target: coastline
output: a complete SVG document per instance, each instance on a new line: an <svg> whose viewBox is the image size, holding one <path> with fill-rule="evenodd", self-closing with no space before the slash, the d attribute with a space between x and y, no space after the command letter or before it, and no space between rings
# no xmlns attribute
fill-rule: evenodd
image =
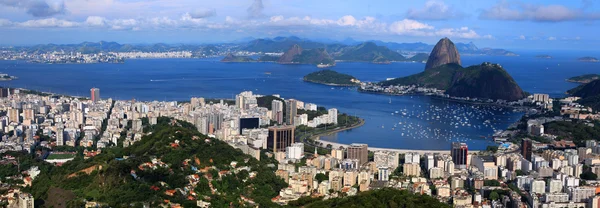
<svg viewBox="0 0 600 208"><path fill-rule="evenodd" d="M345 87L357 87L360 85L345 84L341 84L327 83L315 81L307 80L308 79L303 79L304 82L306 82L318 84L330 86Z"/></svg>

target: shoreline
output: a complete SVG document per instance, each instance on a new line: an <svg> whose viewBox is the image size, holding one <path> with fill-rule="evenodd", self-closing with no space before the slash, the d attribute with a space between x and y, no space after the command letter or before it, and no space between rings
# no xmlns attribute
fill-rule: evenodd
<svg viewBox="0 0 600 208"><path fill-rule="evenodd" d="M361 93L392 96L420 96L429 97L435 99L444 100L462 103L468 104L479 105L491 105L495 106L512 108L516 108L520 109L525 108L527 109L527 107L521 106L516 106L506 105L495 103L479 102L466 100L449 98L440 96L433 95L429 95L425 93L413 93L401 94L397 94L382 92L360 90L360 88L356 90Z"/></svg>
<svg viewBox="0 0 600 208"><path fill-rule="evenodd" d="M305 82L311 83L324 85L328 86L343 87L357 87L361 85L344 84L325 83L323 82L312 81L305 79L302 80Z"/></svg>
<svg viewBox="0 0 600 208"><path fill-rule="evenodd" d="M352 125L352 126L339 129L335 129L331 131L327 131L316 135L312 135L310 138L316 141L323 141L319 139L322 136L331 134L336 133L353 129L363 126L365 124L365 120L359 117L360 122L358 124Z"/></svg>

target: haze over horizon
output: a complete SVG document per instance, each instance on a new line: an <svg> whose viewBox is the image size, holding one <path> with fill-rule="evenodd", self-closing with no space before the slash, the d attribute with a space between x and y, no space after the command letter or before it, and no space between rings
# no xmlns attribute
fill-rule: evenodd
<svg viewBox="0 0 600 208"><path fill-rule="evenodd" d="M390 42L421 42L433 44L442 37L448 37L457 42L474 42L478 46L502 48L529 49L556 49L589 50L600 45L600 39L593 34L599 32L600 4L589 0L577 1L540 0L528 1L477 1L463 0L441 1L379 1L333 0L325 2L312 0L304 1L246 0L212 1L176 0L171 1L153 0L145 1L133 0L0 0L0 45L27 45L45 43L78 43L86 41L113 41L121 43L221 43L252 37L260 38L292 35L307 39L340 41L350 38L357 40L380 40Z"/></svg>

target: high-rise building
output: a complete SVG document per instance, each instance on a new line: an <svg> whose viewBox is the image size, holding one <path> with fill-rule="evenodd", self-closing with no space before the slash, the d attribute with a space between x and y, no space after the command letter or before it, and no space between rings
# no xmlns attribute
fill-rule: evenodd
<svg viewBox="0 0 600 208"><path fill-rule="evenodd" d="M8 111L8 115L10 123L11 122L19 123L21 122L19 113L19 109L15 108L10 108Z"/></svg>
<svg viewBox="0 0 600 208"><path fill-rule="evenodd" d="M302 143L295 143L286 148L286 158L289 159L301 159L304 155L304 144Z"/></svg>
<svg viewBox="0 0 600 208"><path fill-rule="evenodd" d="M91 88L90 93L91 91L91 98L92 102L96 102L100 100L100 89L96 88Z"/></svg>
<svg viewBox="0 0 600 208"><path fill-rule="evenodd" d="M383 167L378 167L378 180L383 181L387 181L389 180L390 168L385 166L381 166Z"/></svg>
<svg viewBox="0 0 600 208"><path fill-rule="evenodd" d="M284 120L283 115L283 102L282 102L278 100L273 100L271 104L272 106L271 111L272 109L272 120L277 122L278 125L282 124Z"/></svg>
<svg viewBox="0 0 600 208"><path fill-rule="evenodd" d="M272 151L275 152L285 152L287 147L291 146L295 141L295 137L294 131L295 133L295 127L293 126L277 126L275 127L271 127L268 129L269 131L267 139L267 149Z"/></svg>
<svg viewBox="0 0 600 208"><path fill-rule="evenodd" d="M293 99L291 99L287 101L286 106L286 122L288 125L292 125L294 124L294 120L297 115L297 101Z"/></svg>
<svg viewBox="0 0 600 208"><path fill-rule="evenodd" d="M453 141L451 149L452 159L455 166L455 167L463 169L467 167L468 147L466 143L454 142Z"/></svg>
<svg viewBox="0 0 600 208"><path fill-rule="evenodd" d="M244 129L256 129L260 127L259 118L240 118L239 123L239 133L241 136L243 128Z"/></svg>
<svg viewBox="0 0 600 208"><path fill-rule="evenodd" d="M347 158L350 159L355 159L359 160L359 165L362 165L368 162L368 145L366 144L360 144L354 143L347 147Z"/></svg>
<svg viewBox="0 0 600 208"><path fill-rule="evenodd" d="M64 136L64 127L60 126L58 126L56 132L56 142L57 140L56 144L57 146L61 146L65 145Z"/></svg>
<svg viewBox="0 0 600 208"><path fill-rule="evenodd" d="M329 123L336 124L338 123L338 110L336 108L332 108L328 110Z"/></svg>
<svg viewBox="0 0 600 208"><path fill-rule="evenodd" d="M523 139L521 145L521 153L523 157L529 161L531 161L532 157L532 141L528 139Z"/></svg>

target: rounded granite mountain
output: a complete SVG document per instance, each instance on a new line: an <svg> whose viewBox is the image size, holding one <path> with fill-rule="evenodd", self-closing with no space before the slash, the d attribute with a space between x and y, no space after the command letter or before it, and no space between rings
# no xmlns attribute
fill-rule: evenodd
<svg viewBox="0 0 600 208"><path fill-rule="evenodd" d="M426 70L447 64L452 63L456 64L461 65L460 55L455 45L451 40L446 37L440 40L435 46L429 56L425 69Z"/></svg>

